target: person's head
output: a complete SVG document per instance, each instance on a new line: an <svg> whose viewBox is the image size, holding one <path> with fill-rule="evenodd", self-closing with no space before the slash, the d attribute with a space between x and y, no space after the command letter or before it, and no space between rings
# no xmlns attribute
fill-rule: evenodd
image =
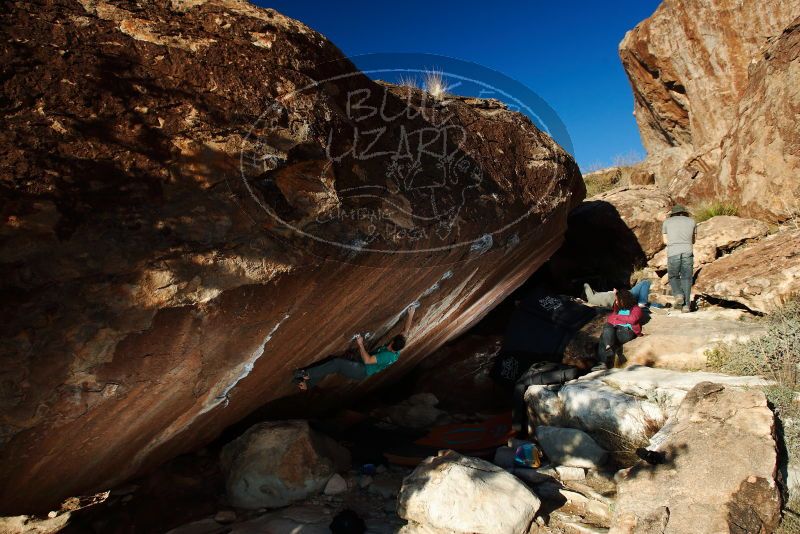
<svg viewBox="0 0 800 534"><path fill-rule="evenodd" d="M392 351L397 352L404 348L406 344L406 339L404 335L400 334L393 337L387 348Z"/></svg>
<svg viewBox="0 0 800 534"><path fill-rule="evenodd" d="M670 216L685 216L689 215L688 209L684 206L679 204L675 204L670 211Z"/></svg>
<svg viewBox="0 0 800 534"><path fill-rule="evenodd" d="M619 309L630 309L638 304L637 300L629 290L625 289L616 289L616 302Z"/></svg>

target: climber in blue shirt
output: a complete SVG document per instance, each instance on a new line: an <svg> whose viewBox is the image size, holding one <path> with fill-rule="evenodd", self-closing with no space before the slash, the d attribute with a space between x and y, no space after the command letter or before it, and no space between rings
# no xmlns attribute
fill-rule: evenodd
<svg viewBox="0 0 800 534"><path fill-rule="evenodd" d="M315 387L320 380L331 374L338 374L353 380L361 380L385 370L399 359L401 349L405 347L411 327L415 310L420 305L415 302L408 309L403 333L394 336L390 342L371 353L366 350L361 334L355 337L361 362L343 358L334 358L318 365L296 370L294 379L299 389L304 390Z"/></svg>

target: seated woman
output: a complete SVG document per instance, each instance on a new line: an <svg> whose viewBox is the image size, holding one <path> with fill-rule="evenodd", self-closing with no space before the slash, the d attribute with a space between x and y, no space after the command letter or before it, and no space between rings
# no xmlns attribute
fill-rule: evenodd
<svg viewBox="0 0 800 534"><path fill-rule="evenodd" d="M601 335L598 350L598 360L609 367L613 367L615 355L622 345L641 335L642 308L638 305L637 300L630 291L622 289L618 290L614 289L615 301Z"/></svg>

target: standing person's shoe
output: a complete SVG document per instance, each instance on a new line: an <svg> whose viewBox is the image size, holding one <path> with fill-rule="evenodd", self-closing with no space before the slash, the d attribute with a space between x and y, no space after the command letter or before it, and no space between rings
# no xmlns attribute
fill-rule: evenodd
<svg viewBox="0 0 800 534"><path fill-rule="evenodd" d="M683 313L687 313L691 312L690 306L686 305L682 307L681 312Z"/></svg>
<svg viewBox="0 0 800 534"><path fill-rule="evenodd" d="M673 307L677 309L684 307L684 299L683 295L679 295L674 297Z"/></svg>

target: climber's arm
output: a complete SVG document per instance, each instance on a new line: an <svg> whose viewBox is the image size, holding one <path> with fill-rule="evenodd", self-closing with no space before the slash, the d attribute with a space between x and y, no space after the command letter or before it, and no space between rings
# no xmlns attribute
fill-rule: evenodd
<svg viewBox="0 0 800 534"><path fill-rule="evenodd" d="M356 341L359 351L360 356L364 364L374 364L378 361L375 356L369 354L365 348L363 343L363 339L360 334L356 336Z"/></svg>
<svg viewBox="0 0 800 534"><path fill-rule="evenodd" d="M403 334L407 341L408 341L411 328L415 311L418 306L418 303L415 303L415 305L413 304L408 308L407 313Z"/></svg>

